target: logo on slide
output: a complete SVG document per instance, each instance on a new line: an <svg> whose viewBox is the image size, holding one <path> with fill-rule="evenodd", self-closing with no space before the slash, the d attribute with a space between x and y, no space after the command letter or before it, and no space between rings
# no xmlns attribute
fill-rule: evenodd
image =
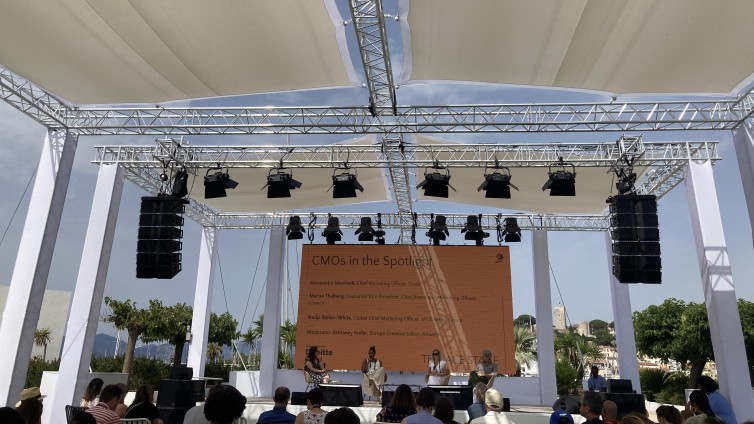
<svg viewBox="0 0 754 424"><path fill-rule="evenodd" d="M504 257L505 256L501 253L499 253L496 255L496 259L497 259L495 263L499 263L503 261Z"/></svg>

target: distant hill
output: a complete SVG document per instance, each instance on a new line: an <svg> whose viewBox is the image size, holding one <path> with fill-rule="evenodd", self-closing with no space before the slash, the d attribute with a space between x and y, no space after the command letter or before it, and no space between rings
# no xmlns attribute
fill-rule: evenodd
<svg viewBox="0 0 754 424"><path fill-rule="evenodd" d="M138 341L135 351L135 357L149 357L168 361L172 360L173 350L173 346L166 343L146 345ZM95 339L92 354L95 357L113 356L115 353L117 338L108 334L100 333L95 336ZM127 336L123 333L121 337L118 354L123 355L125 351L127 343ZM249 347L239 344L239 349L243 355L247 356L249 352ZM228 358L231 356L231 349L227 346L223 348L223 357ZM184 353L183 360L185 362L188 350L186 345L184 346Z"/></svg>

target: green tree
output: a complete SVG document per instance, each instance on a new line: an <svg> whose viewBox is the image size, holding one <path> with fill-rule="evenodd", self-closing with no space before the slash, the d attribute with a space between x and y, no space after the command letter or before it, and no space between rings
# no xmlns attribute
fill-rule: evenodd
<svg viewBox="0 0 754 424"><path fill-rule="evenodd" d="M514 326L514 335L515 359L517 367L517 372L519 372L522 365L531 366L537 359L536 334L527 326L523 327L519 326Z"/></svg>
<svg viewBox="0 0 754 424"><path fill-rule="evenodd" d="M536 319L534 316L527 314L522 314L514 320L514 326L525 327L532 328L535 324L536 326Z"/></svg>
<svg viewBox="0 0 754 424"><path fill-rule="evenodd" d="M216 313L211 313L210 318L208 341L210 343L216 343L222 346L230 346L234 340L239 336L237 330L238 322L234 319L230 313L226 312L218 316Z"/></svg>
<svg viewBox="0 0 754 424"><path fill-rule="evenodd" d="M192 307L184 303L180 303L173 306L164 306L159 300L150 300L150 308L149 313L153 318L152 324L150 330L156 340L165 340L174 346L173 365L180 365L182 360L184 345L187 340L186 335L189 330L192 319Z"/></svg>
<svg viewBox="0 0 754 424"><path fill-rule="evenodd" d="M747 356L750 376L751 381L754 381L754 302L747 301L739 298L738 303L739 312L743 331L745 348Z"/></svg>
<svg viewBox="0 0 754 424"><path fill-rule="evenodd" d="M594 343L599 346L613 346L615 341L615 336L607 330L602 329L595 331L593 331L592 335L594 339Z"/></svg>
<svg viewBox="0 0 754 424"><path fill-rule="evenodd" d="M248 328L246 332L241 334L241 339L242 343L248 346L249 348L248 362L251 363L253 355L256 353L256 347L257 337L253 329L254 328Z"/></svg>
<svg viewBox="0 0 754 424"><path fill-rule="evenodd" d="M261 340L263 336L264 318L264 314L260 314L258 319L252 322L254 326L253 329L256 339L257 340Z"/></svg>
<svg viewBox="0 0 754 424"><path fill-rule="evenodd" d="M51 340L52 331L49 327L40 328L35 330L34 342L36 346L43 347L43 355L42 360L46 362L46 353L47 347Z"/></svg>
<svg viewBox="0 0 754 424"><path fill-rule="evenodd" d="M598 331L608 331L609 324L605 321L597 319L590 321L589 322L590 333L593 334Z"/></svg>
<svg viewBox="0 0 754 424"><path fill-rule="evenodd" d="M554 346L557 359L561 359L567 361L573 369L577 371L579 378L583 378L584 374L584 358L599 359L601 355L599 348L593 344L588 342L586 338L572 331L554 332Z"/></svg>
<svg viewBox="0 0 754 424"><path fill-rule="evenodd" d="M581 378L577 369L573 367L571 363L567 360L562 358L558 358L555 363L556 379L557 393L560 395L573 394L577 392Z"/></svg>
<svg viewBox="0 0 754 424"><path fill-rule="evenodd" d="M112 323L118 330L126 330L128 333L128 338L123 365L122 373L129 374L133 363L135 347L138 339L149 327L151 322L149 314L147 310L137 308L135 303L130 300L120 301L113 299L109 297L105 297L105 303L108 309L103 318L104 322Z"/></svg>
<svg viewBox="0 0 754 424"><path fill-rule="evenodd" d="M287 319L280 329L280 338L283 345L283 349L287 354L291 361L292 362L294 354L293 350L295 346L296 336L296 324L292 323Z"/></svg>
<svg viewBox="0 0 754 424"><path fill-rule="evenodd" d="M221 345L217 343L208 343L207 348L207 359L211 362L217 362L222 355L223 350Z"/></svg>

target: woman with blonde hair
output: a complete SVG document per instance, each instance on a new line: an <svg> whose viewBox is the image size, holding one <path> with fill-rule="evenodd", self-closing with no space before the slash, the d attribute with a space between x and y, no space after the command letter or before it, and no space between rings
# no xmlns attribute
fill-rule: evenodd
<svg viewBox="0 0 754 424"><path fill-rule="evenodd" d="M428 385L441 385L445 383L445 378L450 375L446 361L442 360L439 349L433 349L432 356L428 364L428 373L425 378Z"/></svg>

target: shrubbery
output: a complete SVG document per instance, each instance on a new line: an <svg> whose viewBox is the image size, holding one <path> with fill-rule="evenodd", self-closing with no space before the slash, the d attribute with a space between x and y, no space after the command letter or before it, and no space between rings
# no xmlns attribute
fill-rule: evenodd
<svg viewBox="0 0 754 424"><path fill-rule="evenodd" d="M41 357L37 356L30 360L30 361L27 373L25 387L39 387L41 383L42 375L44 371L58 371L60 362L59 359L48 361L43 360Z"/></svg>
<svg viewBox="0 0 754 424"><path fill-rule="evenodd" d="M655 397L657 393L661 392L669 375L667 372L659 369L649 369L641 368L639 372L641 391L645 396L648 401L656 402Z"/></svg>
<svg viewBox="0 0 754 424"><path fill-rule="evenodd" d="M578 371L571 366L570 362L564 359L557 359L555 365L557 391L558 395L575 394L577 393L580 387L581 379Z"/></svg>

